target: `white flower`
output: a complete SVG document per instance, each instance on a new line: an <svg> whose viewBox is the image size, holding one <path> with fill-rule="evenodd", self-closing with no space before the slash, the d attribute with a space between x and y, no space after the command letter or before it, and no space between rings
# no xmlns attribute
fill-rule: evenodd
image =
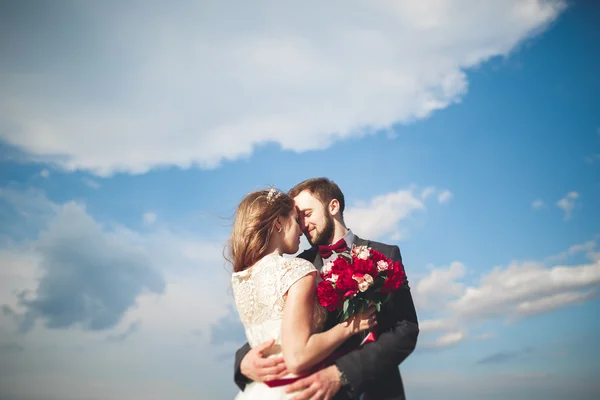
<svg viewBox="0 0 600 400"><path fill-rule="evenodd" d="M359 290L362 292L364 292L373 284L374 280L372 276L368 274L364 274L361 278L355 275L353 275L353 279L357 281Z"/></svg>
<svg viewBox="0 0 600 400"><path fill-rule="evenodd" d="M389 266L388 262L384 260L381 260L377 262L377 268L379 272L387 270Z"/></svg>
<svg viewBox="0 0 600 400"><path fill-rule="evenodd" d="M357 246L352 249L352 255L358 258L363 260L367 260L369 258L370 254L370 249L366 246Z"/></svg>
<svg viewBox="0 0 600 400"><path fill-rule="evenodd" d="M325 274L329 274L331 271L333 265L333 261L330 261L324 265L322 269L322 273Z"/></svg>

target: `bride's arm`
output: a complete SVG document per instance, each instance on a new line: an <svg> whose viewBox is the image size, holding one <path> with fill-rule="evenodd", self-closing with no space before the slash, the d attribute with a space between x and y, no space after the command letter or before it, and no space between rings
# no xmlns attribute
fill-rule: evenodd
<svg viewBox="0 0 600 400"><path fill-rule="evenodd" d="M370 309L367 313L345 321L322 333L313 334L312 329L316 279L316 272L313 272L296 281L288 290L284 311L282 333L282 345L283 355L287 369L293 373L298 373L308 369L323 360L329 355L347 339L358 332L369 329L369 318L375 309Z"/></svg>

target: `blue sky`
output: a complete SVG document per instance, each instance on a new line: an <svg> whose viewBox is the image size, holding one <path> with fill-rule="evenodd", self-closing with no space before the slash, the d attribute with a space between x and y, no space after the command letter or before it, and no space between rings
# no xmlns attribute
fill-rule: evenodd
<svg viewBox="0 0 600 400"><path fill-rule="evenodd" d="M339 184L347 197L346 221L358 236L400 245L421 323L418 348L401 367L410 399L598 398L600 324L596 321L600 280L600 51L599 5L588 2L518 0L469 2L450 0L442 2L355 2L327 7L306 1L300 6L214 2L147 3L143 9L117 3L92 4L64 1L44 3L3 2L0 8L0 373L0 396L26 400L49 399L232 398L237 391L232 381L233 351L245 341L230 294L228 266L221 255L237 204L247 192L273 185L285 190L307 177L327 176Z"/></svg>

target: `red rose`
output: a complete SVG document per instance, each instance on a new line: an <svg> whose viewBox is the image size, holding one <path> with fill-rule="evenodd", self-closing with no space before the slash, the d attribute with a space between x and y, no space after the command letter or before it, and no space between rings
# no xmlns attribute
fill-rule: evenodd
<svg viewBox="0 0 600 400"><path fill-rule="evenodd" d="M377 269L375 265L372 260L363 260L357 258L353 260L353 264L355 273L362 274L368 274L372 276L372 277L376 277L377 275Z"/></svg>
<svg viewBox="0 0 600 400"><path fill-rule="evenodd" d="M340 274L336 282L336 288L339 292L346 293L349 291L358 291L358 283L353 279L351 274ZM346 297L346 294L343 296Z"/></svg>
<svg viewBox="0 0 600 400"><path fill-rule="evenodd" d="M392 277L388 277L384 283L380 290L380 292L385 294L386 293L394 292L397 288L397 281Z"/></svg>
<svg viewBox="0 0 600 400"><path fill-rule="evenodd" d="M351 270L351 265L346 257L337 257L333 263L331 270L332 275L333 274L340 275L347 273Z"/></svg>
<svg viewBox="0 0 600 400"><path fill-rule="evenodd" d="M389 262L391 265L391 260L390 260L381 253L375 250L371 249L371 256L370 258L373 262L375 264L380 261L383 260Z"/></svg>
<svg viewBox="0 0 600 400"><path fill-rule="evenodd" d="M397 275L401 277L401 279L404 279L406 277L404 268L401 262L400 262L397 261L392 264L392 270L394 275Z"/></svg>
<svg viewBox="0 0 600 400"><path fill-rule="evenodd" d="M387 277L381 290L382 293L387 293L392 292L398 290L401 286L405 284L406 280L405 272L403 266L401 262L396 261L392 264L388 270Z"/></svg>
<svg viewBox="0 0 600 400"><path fill-rule="evenodd" d="M325 308L330 311L335 311L340 299L338 294L331 282L327 281L322 281L318 284L317 291L317 296L320 304Z"/></svg>

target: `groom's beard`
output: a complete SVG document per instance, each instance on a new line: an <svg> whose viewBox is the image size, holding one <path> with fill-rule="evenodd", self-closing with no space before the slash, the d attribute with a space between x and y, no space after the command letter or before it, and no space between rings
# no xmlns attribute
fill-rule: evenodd
<svg viewBox="0 0 600 400"><path fill-rule="evenodd" d="M313 241L307 236L309 243L314 246L317 245L328 245L331 238L332 238L334 231L334 221L332 215L325 215L325 224L322 230L319 232L317 228L317 234Z"/></svg>

